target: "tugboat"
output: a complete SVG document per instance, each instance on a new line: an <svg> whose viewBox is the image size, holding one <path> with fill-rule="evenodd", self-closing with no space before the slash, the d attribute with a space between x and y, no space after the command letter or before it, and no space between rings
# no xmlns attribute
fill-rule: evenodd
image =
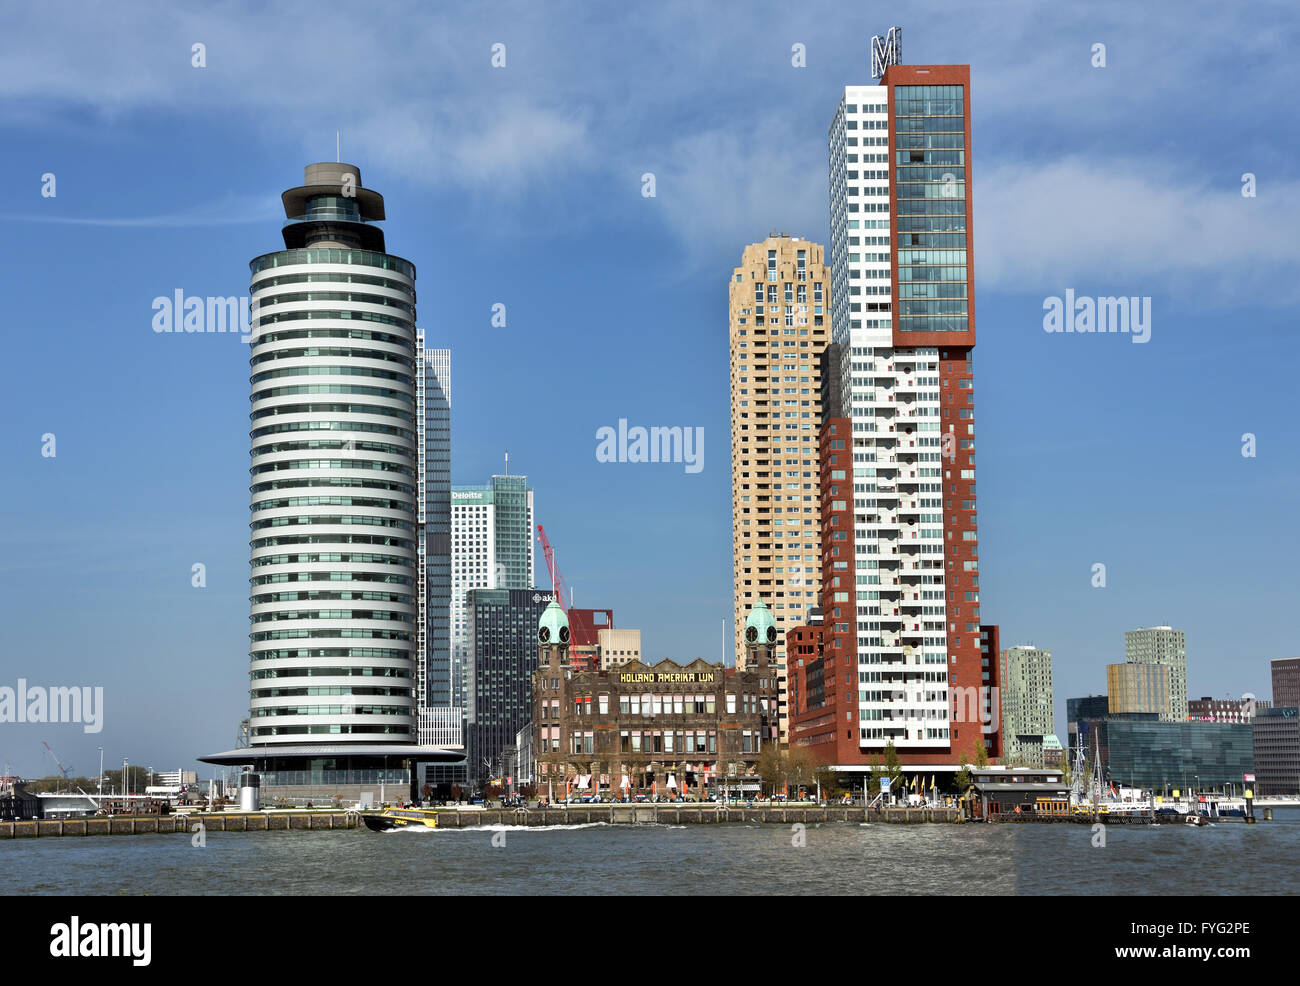
<svg viewBox="0 0 1300 986"><path fill-rule="evenodd" d="M410 808L388 809L375 813L362 813L362 819L367 828L372 831L386 831L402 828L437 828L437 812L433 809Z"/></svg>

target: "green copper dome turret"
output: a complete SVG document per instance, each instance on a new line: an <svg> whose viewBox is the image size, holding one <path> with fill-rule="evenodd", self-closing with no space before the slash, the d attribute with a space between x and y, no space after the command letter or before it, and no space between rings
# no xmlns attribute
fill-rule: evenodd
<svg viewBox="0 0 1300 986"><path fill-rule="evenodd" d="M752 609L746 621L745 640L748 645L765 644L774 644L777 640L777 633L774 617L761 599Z"/></svg>
<svg viewBox="0 0 1300 986"><path fill-rule="evenodd" d="M556 601L552 600L543 612L539 622L538 639L542 644L559 643L568 645L570 638L570 633L567 615L563 609Z"/></svg>

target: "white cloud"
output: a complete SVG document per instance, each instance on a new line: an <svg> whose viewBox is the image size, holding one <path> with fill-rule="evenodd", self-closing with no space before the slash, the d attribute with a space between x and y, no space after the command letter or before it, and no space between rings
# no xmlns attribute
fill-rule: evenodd
<svg viewBox="0 0 1300 986"><path fill-rule="evenodd" d="M828 228L827 169L814 147L792 145L785 135L768 126L760 131L743 135L717 130L676 139L664 153L661 165L650 159L641 169L629 160L625 170L626 187L634 191L643 170L656 174L656 199L646 201L661 209L665 223L679 235L690 254L698 256L721 252L738 263L743 246L760 240L772 231L782 231L823 243Z"/></svg>
<svg viewBox="0 0 1300 986"><path fill-rule="evenodd" d="M1300 183L1270 181L1264 176L1255 199L1242 197L1239 177L1224 174L1218 184L1159 160L1096 161L1073 157L1036 165L998 163L974 170L975 270L980 284L1002 290L1056 293L1065 286L1082 287L1082 279L1093 279L1120 293L1142 295L1193 288L1200 299L1222 302L1251 299L1270 305L1296 299L1292 272L1300 261L1300 240L1294 232L1300 222Z"/></svg>
<svg viewBox="0 0 1300 986"><path fill-rule="evenodd" d="M88 107L115 119L172 113L222 115L261 130L266 141L295 141L321 160L336 128L343 131L344 158L445 190L472 192L483 207L508 217L521 194L556 195L555 214L571 233L598 218L625 220L643 171L657 173L657 213L691 258L733 263L741 247L776 228L823 241L827 230L825 129L842 84L867 82L867 37L884 26L830 2L736 13L673 2L651 11L630 6L594 20L582 4L488 3L449 9L418 3L381 3L369 8L302 0L270 6L223 2L200 11L92 3L18 8L0 39L0 114L30 127L34 108ZM1141 293L1188 283L1221 299L1276 293L1276 281L1296 260L1297 185L1277 174L1292 163L1273 149L1269 137L1294 125L1290 103L1250 103L1263 86L1287 92L1298 74L1285 39L1295 33L1276 11L1260 14L1258 31L1242 30L1245 13L1193 3L1173 23L1154 25L1145 10L1103 3L1083 21L1071 10L997 2L904 32L907 61L971 61L973 85L977 277L991 289L1048 291L1064 278L1103 277ZM1259 120L1256 137L1239 137L1233 153L1261 173L1259 199L1243 199L1207 137L1229 120L1233 104ZM188 50L196 40L207 44L208 68L192 69ZM492 69L489 49L497 41L508 43L508 68ZM807 43L808 69L790 67L789 45ZM1108 67L1090 67L1090 45L1108 44ZM1218 63L1242 66L1205 86L1204 71ZM907 26L910 9L905 4L890 20ZM581 209L566 208L568 197L588 193ZM1125 147L1133 160L1111 158L1115 146Z"/></svg>

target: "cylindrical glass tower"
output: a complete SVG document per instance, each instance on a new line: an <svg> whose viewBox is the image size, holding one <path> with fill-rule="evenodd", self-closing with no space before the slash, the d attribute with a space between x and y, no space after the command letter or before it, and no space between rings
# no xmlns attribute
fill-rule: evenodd
<svg viewBox="0 0 1300 986"><path fill-rule="evenodd" d="M415 700L418 512L414 266L385 252L384 233L374 224L385 218L382 195L362 187L358 169L350 164L326 163L307 166L304 185L285 192L284 250L258 257L251 262L250 746L264 749L293 745L410 744L416 741Z"/></svg>

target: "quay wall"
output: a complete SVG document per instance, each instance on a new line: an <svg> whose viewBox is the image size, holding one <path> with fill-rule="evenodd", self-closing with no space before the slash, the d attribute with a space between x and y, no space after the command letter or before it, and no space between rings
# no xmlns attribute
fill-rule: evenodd
<svg viewBox="0 0 1300 986"><path fill-rule="evenodd" d="M359 816L353 812L332 811L313 813L304 812L228 813L193 813L162 815L114 816L0 822L0 839L42 838L67 836L169 834L192 834L200 823L206 832L238 831L351 829L358 828Z"/></svg>
<svg viewBox="0 0 1300 986"><path fill-rule="evenodd" d="M780 825L833 823L950 824L986 820L965 818L959 808L915 808L893 807L871 809L855 806L733 807L720 805L626 804L602 804L522 810L450 808L438 810L439 828L467 828L489 826L520 826L533 827L604 823L624 825L746 824L763 823ZM359 828L361 815L354 810L297 811L96 817L59 820L0 822L0 839L15 839L104 835L191 834L200 822L206 832L311 831ZM1100 815L1053 816L1001 815L987 821L1009 824L1150 824L1150 818ZM1175 824L1176 820L1157 819L1160 824ZM1263 820L1271 820L1271 810L1264 811ZM1215 821L1243 821L1233 817Z"/></svg>
<svg viewBox="0 0 1300 986"><path fill-rule="evenodd" d="M733 823L814 824L828 822L863 823L956 823L964 820L956 808L895 808L873 809L844 806L777 807L773 808L643 804L639 805L588 805L519 811L507 809L442 809L438 816L439 826L454 828L503 825L532 827L598 823L629 824L718 824ZM0 822L0 839L14 839L105 835L190 834L200 822L206 832L255 831L316 831L326 829L357 829L360 817L356 811L274 812L122 816Z"/></svg>
<svg viewBox="0 0 1300 986"><path fill-rule="evenodd" d="M511 825L531 827L599 823L624 824L717 824L734 823L813 824L829 822L865 823L953 823L962 821L961 812L954 808L900 808L870 809L849 806L767 807L732 807L708 805L639 804L635 805L604 804L526 810L449 810L439 814L439 825L446 827L470 827L490 825Z"/></svg>

